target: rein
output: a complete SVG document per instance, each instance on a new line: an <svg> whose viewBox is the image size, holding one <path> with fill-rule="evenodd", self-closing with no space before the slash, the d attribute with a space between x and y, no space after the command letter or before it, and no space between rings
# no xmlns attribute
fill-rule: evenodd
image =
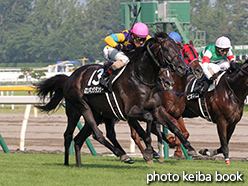
<svg viewBox="0 0 248 186"><path fill-rule="evenodd" d="M160 46L159 44L159 50L163 58L163 59L169 67L170 67L171 71L175 71L175 67L172 63L172 61L173 61L175 57L179 56L181 54L177 53L175 56L174 55L170 61L167 57L167 56L164 55L163 52L161 45L164 42L169 39L171 38L166 38L159 42ZM147 47L146 47L149 54L153 60L157 65L157 66L161 68L161 66L158 61L155 57L150 48L149 44L148 43Z"/></svg>

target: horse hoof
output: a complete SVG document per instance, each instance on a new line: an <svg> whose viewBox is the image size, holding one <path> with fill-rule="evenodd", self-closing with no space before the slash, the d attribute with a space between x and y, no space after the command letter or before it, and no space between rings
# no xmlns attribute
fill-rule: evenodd
<svg viewBox="0 0 248 186"><path fill-rule="evenodd" d="M167 140L171 139L175 140L175 136L171 134L166 134L165 136Z"/></svg>
<svg viewBox="0 0 248 186"><path fill-rule="evenodd" d="M152 160L153 156L153 153L149 153L146 152L145 151L143 155L145 160L147 161Z"/></svg>
<svg viewBox="0 0 248 186"><path fill-rule="evenodd" d="M121 162L128 163L128 164L132 164L135 162L127 155L125 154L120 157Z"/></svg>
<svg viewBox="0 0 248 186"><path fill-rule="evenodd" d="M175 153L174 152L174 157L176 160L180 160L183 159L183 155L179 155Z"/></svg>
<svg viewBox="0 0 248 186"><path fill-rule="evenodd" d="M229 159L225 159L225 162L228 166L230 164L230 160Z"/></svg>
<svg viewBox="0 0 248 186"><path fill-rule="evenodd" d="M195 150L190 150L192 151L188 151L188 155L194 157L198 157L199 156Z"/></svg>
<svg viewBox="0 0 248 186"><path fill-rule="evenodd" d="M204 148L202 149L198 152L202 155L208 155L205 153L209 150Z"/></svg>
<svg viewBox="0 0 248 186"><path fill-rule="evenodd" d="M146 160L147 164L153 165L154 163L154 161L152 160L147 160L147 162Z"/></svg>
<svg viewBox="0 0 248 186"><path fill-rule="evenodd" d="M158 159L160 158L159 154L155 151L153 151L153 158Z"/></svg>
<svg viewBox="0 0 248 186"><path fill-rule="evenodd" d="M159 163L163 163L164 161L164 157L158 157L160 158L156 159Z"/></svg>

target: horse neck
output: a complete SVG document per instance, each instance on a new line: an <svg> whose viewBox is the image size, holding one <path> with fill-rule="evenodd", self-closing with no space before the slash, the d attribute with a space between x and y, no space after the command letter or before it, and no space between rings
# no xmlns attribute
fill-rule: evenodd
<svg viewBox="0 0 248 186"><path fill-rule="evenodd" d="M229 78L227 77L226 77L229 84L232 90L237 97L240 101L244 102L244 100L245 100L248 93L247 78L245 75L241 76L239 71L235 76L231 76L230 74ZM230 89L227 84L228 90Z"/></svg>
<svg viewBox="0 0 248 186"><path fill-rule="evenodd" d="M134 70L135 75L142 83L149 84L156 84L158 80L158 76L160 68L160 67L157 66L152 59L148 58L145 58L144 62L142 59L135 62L133 72Z"/></svg>
<svg viewBox="0 0 248 186"><path fill-rule="evenodd" d="M181 77L179 77L174 71L172 75L174 82L173 92L174 91L180 93L184 92L186 85L187 81L186 83L187 79L187 74Z"/></svg>

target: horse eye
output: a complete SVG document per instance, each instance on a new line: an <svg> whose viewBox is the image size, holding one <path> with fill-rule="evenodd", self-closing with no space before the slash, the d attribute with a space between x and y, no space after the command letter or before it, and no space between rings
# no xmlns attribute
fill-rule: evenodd
<svg viewBox="0 0 248 186"><path fill-rule="evenodd" d="M185 59L188 60L190 58L190 54L191 53L187 52L185 54Z"/></svg>

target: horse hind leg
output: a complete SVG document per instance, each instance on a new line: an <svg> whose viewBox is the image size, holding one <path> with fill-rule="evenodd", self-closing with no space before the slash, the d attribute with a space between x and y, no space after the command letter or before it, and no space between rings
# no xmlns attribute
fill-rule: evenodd
<svg viewBox="0 0 248 186"><path fill-rule="evenodd" d="M66 109L66 113L68 118L68 122L66 130L64 133L64 145L65 151L64 158L64 165L68 166L69 164L69 150L71 143L71 142L73 139L73 133L75 129L80 118L80 115L75 113L72 108L71 109L69 104L67 104Z"/></svg>
<svg viewBox="0 0 248 186"><path fill-rule="evenodd" d="M82 167L81 158L81 156L80 151L82 146L84 142L87 138L88 137L90 136L92 132L91 133L91 129L87 122L86 121L84 126L77 135L74 139L74 147L75 151L76 163L77 167Z"/></svg>

